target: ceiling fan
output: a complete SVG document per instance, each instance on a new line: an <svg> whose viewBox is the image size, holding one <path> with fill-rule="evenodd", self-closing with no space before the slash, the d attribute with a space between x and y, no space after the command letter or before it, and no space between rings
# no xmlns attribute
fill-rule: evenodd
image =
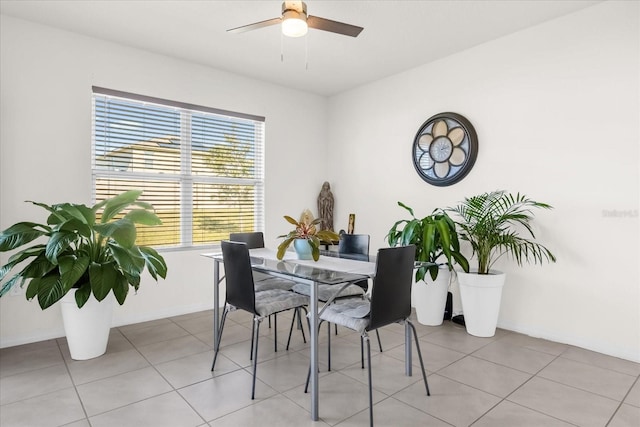
<svg viewBox="0 0 640 427"><path fill-rule="evenodd" d="M286 1L282 3L282 13L280 17L254 23L234 28L227 30L227 32L238 33L257 29L278 24L282 24L282 31L284 35L291 37L298 37L303 36L307 33L308 27L316 29L353 37L357 37L364 28L315 16L307 16L307 4L302 1Z"/></svg>

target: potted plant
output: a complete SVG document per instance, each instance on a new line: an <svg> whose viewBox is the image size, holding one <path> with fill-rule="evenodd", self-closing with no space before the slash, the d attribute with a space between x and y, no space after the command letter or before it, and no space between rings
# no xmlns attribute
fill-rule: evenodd
<svg viewBox="0 0 640 427"><path fill-rule="evenodd" d="M415 217L413 209L398 201L399 206L407 210L412 218L397 221L391 228L387 236L388 244L392 246L414 244L416 248L416 261L424 264L416 269L415 278L415 285L412 293L418 321L422 324L434 326L442 324L443 320L448 290L454 263L458 263L464 271L468 271L469 267L467 259L462 255L454 221L441 209L434 210L432 214L419 219Z"/></svg>
<svg viewBox="0 0 640 427"><path fill-rule="evenodd" d="M502 290L506 274L491 269L495 262L505 254L514 259L519 267L525 262L542 263L546 261L555 263L556 257L544 246L536 242L531 223L533 219L533 209L553 209L550 205L532 200L519 193L515 195L502 191L494 191L463 199L457 206L447 209L456 214L461 239L470 242L473 256L477 257L477 269L469 273L458 273L461 300L467 331L472 335L484 337L494 336L497 324ZM528 236L523 237L520 232L525 232Z"/></svg>
<svg viewBox="0 0 640 427"><path fill-rule="evenodd" d="M105 353L110 326L112 309L110 305L99 301L109 301L108 295L112 292L119 304L123 304L128 294L130 286L137 290L140 284L140 276L146 267L153 279L166 277L167 267L163 258L153 248L136 245L136 224L157 225L162 223L150 204L137 200L143 191L132 189L90 207L80 204L65 203L50 205L42 203L30 202L50 212L46 223L18 222L0 233L0 252L12 251L33 242L33 244L12 254L5 265L0 268L0 284L6 278L0 289L0 298L17 285L21 287L28 282L26 296L27 300L37 299L41 308L45 309L62 300L63 321L72 358L85 360ZM93 318L94 311L102 311L96 316L102 319L101 330L92 329L99 326ZM82 317L73 321L69 316L75 314ZM97 343L89 344L95 338ZM8 274L17 269L13 275Z"/></svg>
<svg viewBox="0 0 640 427"><path fill-rule="evenodd" d="M278 236L285 239L278 247L277 258L282 260L285 252L293 241L299 259L312 259L316 262L319 258L320 252L320 245L322 241L328 242L339 240L339 236L335 232L328 230L318 230L316 226L321 223L322 218L314 219L312 213L307 209L302 212L300 220L296 221L294 218L284 215L286 221L295 226L295 228L287 234Z"/></svg>

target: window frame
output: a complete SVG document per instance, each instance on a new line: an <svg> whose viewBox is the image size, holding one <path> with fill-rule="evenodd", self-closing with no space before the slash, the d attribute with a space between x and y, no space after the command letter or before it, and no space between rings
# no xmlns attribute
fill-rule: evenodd
<svg viewBox="0 0 640 427"><path fill-rule="evenodd" d="M175 244L154 245L159 250L191 250L197 248L205 248L219 245L220 240L212 240L205 243L193 243L195 205L194 186L212 184L224 185L229 184L254 186L253 208L254 216L253 231L264 231L265 215L264 195L265 191L265 152L265 117L174 101L94 86L92 86L91 153L92 203L96 203L98 194L97 183L99 179L110 179L154 182L167 181L176 183L179 190L179 202L176 206L180 212L178 220L179 228L179 243ZM118 170L116 166L111 169L98 167L96 153L96 97L117 98L126 101L172 108L176 109L180 116L180 172L173 174L165 174L158 172L149 172ZM253 121L257 126L252 145L255 155L255 176L250 178L201 175L192 170L192 149L191 120L194 114L201 114ZM143 164L147 161L146 154Z"/></svg>

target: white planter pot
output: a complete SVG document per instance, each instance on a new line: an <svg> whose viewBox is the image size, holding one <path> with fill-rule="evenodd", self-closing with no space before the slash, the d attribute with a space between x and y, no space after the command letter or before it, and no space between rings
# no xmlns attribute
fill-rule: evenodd
<svg viewBox="0 0 640 427"><path fill-rule="evenodd" d="M491 271L489 275L481 275L471 272L472 273L457 272L460 294L466 329L469 334L480 337L494 337L500 309L502 290L506 276L504 273L497 271Z"/></svg>
<svg viewBox="0 0 640 427"><path fill-rule="evenodd" d="M446 268L441 268L435 281L434 282L428 272L425 277L425 281L420 281L414 284L413 293L415 304L417 319L420 324L432 326L437 326L443 323L444 314L451 275L451 272Z"/></svg>
<svg viewBox="0 0 640 427"><path fill-rule="evenodd" d="M99 302L91 295L89 299L81 309L76 306L75 295L76 289L72 289L61 301L61 309L65 332L70 352L71 358L75 360L86 360L100 356L106 352L113 311L114 295L110 292L103 301Z"/></svg>

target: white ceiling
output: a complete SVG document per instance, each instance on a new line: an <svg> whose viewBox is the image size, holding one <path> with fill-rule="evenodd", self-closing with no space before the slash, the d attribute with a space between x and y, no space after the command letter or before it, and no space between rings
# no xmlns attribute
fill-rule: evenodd
<svg viewBox="0 0 640 427"><path fill-rule="evenodd" d="M307 0L308 14L365 27L359 37L353 38L311 29L306 37L295 40L280 36L279 25L239 34L226 33L227 29L280 16L281 1L252 1L138 0L134 1L78 0L0 0L0 13L175 57L242 75L323 95L331 95L438 59L477 45L598 3L603 0L445 0L401 1L335 1Z"/></svg>

